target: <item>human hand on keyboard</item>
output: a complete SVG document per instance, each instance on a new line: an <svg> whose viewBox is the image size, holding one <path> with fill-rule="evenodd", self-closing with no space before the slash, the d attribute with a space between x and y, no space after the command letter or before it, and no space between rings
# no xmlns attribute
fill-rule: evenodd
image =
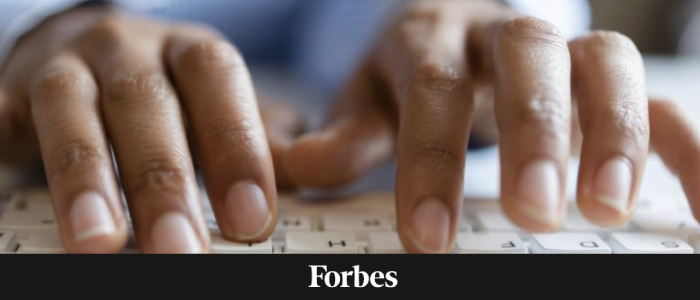
<svg viewBox="0 0 700 300"><path fill-rule="evenodd" d="M76 9L51 18L24 38L16 47L3 72L0 93L0 158L9 163L28 162L38 157L40 148L65 246L69 252L119 252L126 243L129 229L122 206L110 149L111 142L141 252L150 253L204 252L208 250L210 238L203 214L186 129L191 133L218 223L223 234L228 239L242 242L265 240L272 232L276 223L276 189L272 159L249 74L244 62L235 49L214 30L196 25L171 23L135 18L102 6ZM271 129L270 135L283 136L274 129L293 130L297 121L282 109L271 107L275 111L263 113L270 118L287 122Z"/></svg>
<svg viewBox="0 0 700 300"><path fill-rule="evenodd" d="M468 1L447 0L443 1L418 1L411 5L380 39L330 112L322 131L301 137L291 148L287 163L290 176L302 186L330 187L350 182L396 154L398 158L396 191L398 228L403 245L411 252L443 253L450 251L456 237L462 204L463 172L470 133L478 139L499 141L501 152L501 200L506 213L519 226L535 232L548 232L560 228L566 212L565 177L571 148L582 147L578 186L578 203L584 215L599 226L617 227L631 218L648 154L650 140L671 168L679 174L691 201L700 201L700 156L700 135L673 104L647 100L643 60L632 41L617 33L595 32L567 43L557 29L543 21L518 15L495 1L472 0ZM583 137L581 146L571 142L579 131Z"/></svg>

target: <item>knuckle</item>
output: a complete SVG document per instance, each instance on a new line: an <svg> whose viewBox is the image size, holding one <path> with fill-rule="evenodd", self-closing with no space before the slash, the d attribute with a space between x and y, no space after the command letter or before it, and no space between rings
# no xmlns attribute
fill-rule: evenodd
<svg viewBox="0 0 700 300"><path fill-rule="evenodd" d="M598 49L620 49L638 54L639 52L634 42L628 37L618 32L606 31L596 31L583 38L586 51L589 52L594 52Z"/></svg>
<svg viewBox="0 0 700 300"><path fill-rule="evenodd" d="M65 178L69 178L77 174L89 171L94 171L101 167L106 166L108 161L99 147L84 141L73 141L66 144L62 147L57 148L50 159L46 160L45 165L47 169L47 174L52 177Z"/></svg>
<svg viewBox="0 0 700 300"><path fill-rule="evenodd" d="M204 137L209 146L206 148L216 156L228 156L232 155L237 157L252 153L259 153L266 147L263 145L264 135L252 122L240 122L236 123L227 121L222 122L215 122L211 124Z"/></svg>
<svg viewBox="0 0 700 300"><path fill-rule="evenodd" d="M416 148L418 152L416 154L418 163L427 168L435 169L457 173L462 171L464 164L464 157L467 149L462 150L455 146L443 141L430 140L430 141L423 143L418 147Z"/></svg>
<svg viewBox="0 0 700 300"><path fill-rule="evenodd" d="M116 102L120 102L126 104L147 100L156 101L165 99L173 94L172 89L167 79L163 74L154 72L135 72L127 71L125 72L118 72L112 79L111 85L107 87L109 94L108 99Z"/></svg>
<svg viewBox="0 0 700 300"><path fill-rule="evenodd" d="M518 17L503 24L499 35L500 39L515 39L527 41L536 41L559 48L568 49L567 41L558 28L552 24L546 21L531 17Z"/></svg>
<svg viewBox="0 0 700 300"><path fill-rule="evenodd" d="M627 142L638 148L649 143L650 135L650 130L647 107L636 101L628 100L624 100L616 103L612 108L612 118L614 129L621 136L622 140Z"/></svg>
<svg viewBox="0 0 700 300"><path fill-rule="evenodd" d="M123 32L124 22L120 16L114 15L110 15L103 18L93 24L83 33L79 40L85 41L94 40L99 41L112 40L117 40L121 39L124 33Z"/></svg>
<svg viewBox="0 0 700 300"><path fill-rule="evenodd" d="M44 101L45 99L66 100L77 100L88 99L87 94L95 93L96 85L93 79L87 74L72 71L60 70L51 70L39 76L35 82L34 91L34 97L31 97L33 101Z"/></svg>
<svg viewBox="0 0 700 300"><path fill-rule="evenodd" d="M192 175L190 173L184 162L179 162L172 160L159 158L147 160L137 168L134 179L125 178L134 193L138 193L146 191L171 190L177 190L187 186Z"/></svg>
<svg viewBox="0 0 700 300"><path fill-rule="evenodd" d="M215 40L196 43L187 47L180 58L180 63L185 67L192 72L205 73L235 69L245 67L244 59L238 50L230 43L223 41Z"/></svg>
<svg viewBox="0 0 700 300"><path fill-rule="evenodd" d="M535 131L540 138L544 140L559 141L568 141L571 125L571 109L562 101L557 101L546 99L537 99L515 106L515 109L511 112L512 116L515 120L515 122L510 123L512 128L518 131L523 130L530 130Z"/></svg>
<svg viewBox="0 0 700 300"><path fill-rule="evenodd" d="M452 94L465 88L466 79L463 71L449 63L432 60L424 60L423 62L419 63L414 72L413 85L410 86L429 90L433 92L441 92L449 94Z"/></svg>

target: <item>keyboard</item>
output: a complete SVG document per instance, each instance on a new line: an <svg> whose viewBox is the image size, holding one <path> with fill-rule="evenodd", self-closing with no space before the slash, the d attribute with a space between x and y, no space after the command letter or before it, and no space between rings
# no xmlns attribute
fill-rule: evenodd
<svg viewBox="0 0 700 300"><path fill-rule="evenodd" d="M502 213L497 201L465 200L464 211L453 253L462 254L700 254L700 225L686 208L658 207L645 202L641 203L635 216L629 224L619 228L609 229L600 228L587 222L573 206L561 231L549 234L534 234L523 231L513 225ZM238 244L224 240L221 236L208 201L203 201L212 237L211 253L220 254L396 254L405 253L397 235L393 195L378 193L343 199L320 201L301 200L292 195L280 195L278 224L274 233L270 239L261 243ZM0 254L56 254L65 253L59 234L48 192L41 190L30 190L9 194L0 194ZM138 253L134 242L130 242L123 253L127 254Z"/></svg>

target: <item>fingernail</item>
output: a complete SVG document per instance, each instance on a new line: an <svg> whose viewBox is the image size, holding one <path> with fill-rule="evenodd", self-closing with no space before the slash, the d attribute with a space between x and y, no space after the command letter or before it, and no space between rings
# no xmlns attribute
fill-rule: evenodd
<svg viewBox="0 0 700 300"><path fill-rule="evenodd" d="M412 219L411 237L415 245L421 252L428 253L443 253L447 250L449 239L450 225L451 219L449 209L440 201L436 199L428 199L419 204L413 212Z"/></svg>
<svg viewBox="0 0 700 300"><path fill-rule="evenodd" d="M234 238L241 240L251 240L260 237L264 232L268 230L272 220L272 216L265 196L260 187L251 182L240 182L231 188L226 196L225 203L225 208L228 219L229 229Z"/></svg>
<svg viewBox="0 0 700 300"><path fill-rule="evenodd" d="M630 164L626 161L620 158L616 158L607 161L596 173L592 190L592 197L602 204L611 208L623 214L628 214L629 200L631 191L632 179L632 169Z"/></svg>
<svg viewBox="0 0 700 300"><path fill-rule="evenodd" d="M97 237L110 235L116 232L115 222L105 199L100 194L92 192L87 192L78 196L71 207L70 215L72 224L73 236L74 243L80 243Z"/></svg>
<svg viewBox="0 0 700 300"><path fill-rule="evenodd" d="M201 243L197 237L192 225L187 217L179 213L169 213L162 216L154 225L152 229L152 234L153 248L155 253L166 254L183 254L202 253L202 248Z"/></svg>
<svg viewBox="0 0 700 300"><path fill-rule="evenodd" d="M559 218L559 211L561 192L560 184L561 182L557 166L551 161L544 160L532 163L525 167L520 175L519 181L516 192L516 199L519 212L530 220L546 225L551 225L557 222Z"/></svg>

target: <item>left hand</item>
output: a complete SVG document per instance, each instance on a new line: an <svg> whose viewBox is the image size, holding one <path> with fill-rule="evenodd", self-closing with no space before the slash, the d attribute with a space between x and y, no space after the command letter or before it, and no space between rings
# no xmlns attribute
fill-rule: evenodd
<svg viewBox="0 0 700 300"><path fill-rule="evenodd" d="M396 154L398 158L396 193L398 229L402 241L408 252L431 253L450 252L454 242L462 209L464 165L470 133L482 139L499 140L501 152L501 199L505 212L517 225L531 231L546 232L558 229L566 215L565 177L571 146L572 129L581 129L583 137L578 186L578 204L587 218L601 226L617 226L629 220L634 209L649 149L650 133L656 148L672 169L678 171L690 200L700 204L700 188L692 183L700 182L700 137L686 119L678 117L680 111L672 105L648 100L642 58L632 41L618 33L596 32L568 43L554 26L540 20L519 16L509 8L494 1L476 0L415 1L379 41L337 102L322 130L299 139L288 152L287 170L295 182L303 186L330 187L350 182Z"/></svg>

